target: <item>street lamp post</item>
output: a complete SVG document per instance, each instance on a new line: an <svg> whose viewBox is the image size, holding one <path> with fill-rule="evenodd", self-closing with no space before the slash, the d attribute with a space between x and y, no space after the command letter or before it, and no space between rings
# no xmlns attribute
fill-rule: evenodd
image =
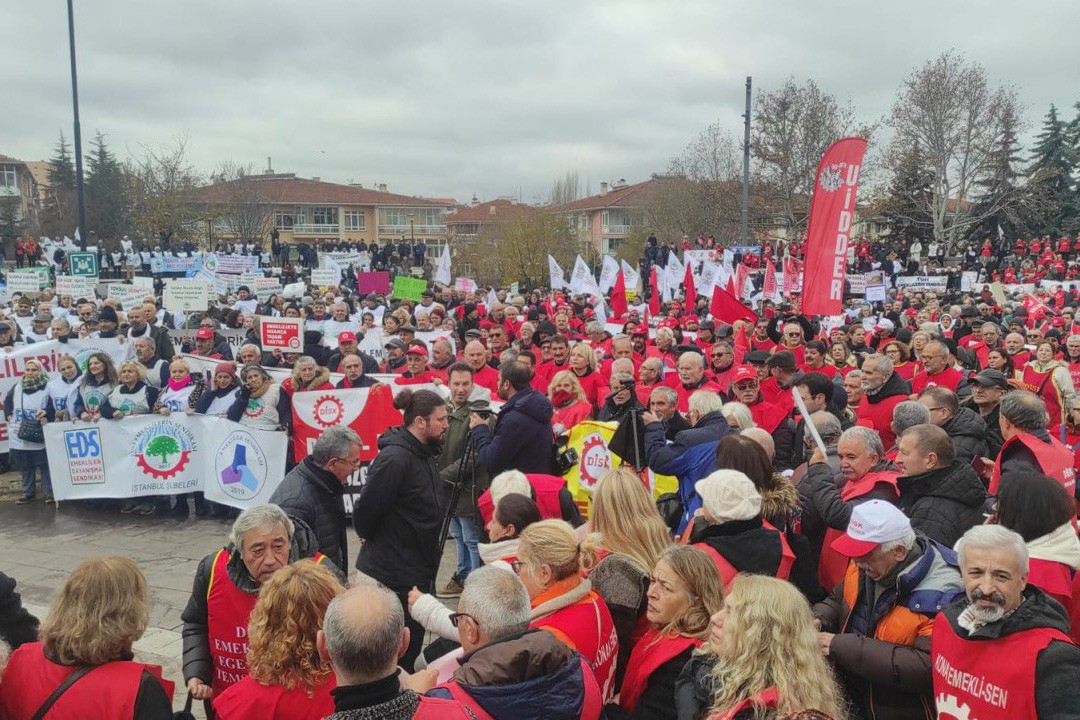
<svg viewBox="0 0 1080 720"><path fill-rule="evenodd" d="M412 245L415 245L414 219L415 215L415 211L410 211L408 214L409 219L410 231L410 241Z"/></svg>
<svg viewBox="0 0 1080 720"><path fill-rule="evenodd" d="M79 112L73 10L73 0L67 0L70 55L74 120L74 148L76 168L76 179L78 222L78 232L81 250L85 251L87 246L87 230L85 224L85 210L83 160L81 141L81 130Z"/></svg>

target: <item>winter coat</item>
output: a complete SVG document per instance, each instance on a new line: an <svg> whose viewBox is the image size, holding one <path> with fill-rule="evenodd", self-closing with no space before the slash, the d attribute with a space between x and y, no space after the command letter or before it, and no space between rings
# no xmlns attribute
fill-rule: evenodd
<svg viewBox="0 0 1080 720"><path fill-rule="evenodd" d="M891 428L892 416L895 406L909 397L911 393L911 385L898 374L894 372L876 392L865 394L866 403L859 406L858 414L861 423L875 429L880 435L885 448L892 447L895 443L895 434Z"/></svg>
<svg viewBox="0 0 1080 720"><path fill-rule="evenodd" d="M649 467L659 474L675 474L665 469L679 458L686 450L693 446L717 442L732 431L721 411L706 413L693 427L678 434L672 444L666 441L664 424L660 422L651 423L645 427L645 446Z"/></svg>
<svg viewBox="0 0 1080 720"><path fill-rule="evenodd" d="M650 572L628 557L618 553L611 553L603 557L589 574L593 587L607 605L615 626L619 649L616 667L616 689L620 686L633 645L633 636L646 610L648 601L647 594L650 581Z"/></svg>
<svg viewBox="0 0 1080 720"><path fill-rule="evenodd" d="M677 720L703 720L711 707L715 696L715 684L713 678L713 669L717 660L717 655L703 651L692 654L689 660L679 673L675 686L674 702Z"/></svg>
<svg viewBox="0 0 1080 720"><path fill-rule="evenodd" d="M25 643L32 642L37 639L39 620L23 607L19 593L15 591L17 581L0 571L0 642L4 642L14 649Z"/></svg>
<svg viewBox="0 0 1080 720"><path fill-rule="evenodd" d="M342 485L335 475L315 464L313 457L307 456L288 473L269 499L270 504L276 504L297 524L303 524L317 537L317 549L339 568L346 569L348 560L347 521L342 495Z"/></svg>
<svg viewBox="0 0 1080 720"><path fill-rule="evenodd" d="M890 487L880 483L866 494L846 502L841 495L841 490L845 482L838 486L829 463L816 463L810 465L805 477L800 485L809 483L809 493L814 507L825 526L843 531L847 528L853 507L869 500L880 499L895 504L897 503L897 497ZM871 473L881 469L880 467L871 468Z"/></svg>
<svg viewBox="0 0 1080 720"><path fill-rule="evenodd" d="M934 615L964 592L954 552L920 535L915 547L895 572L895 583L881 583L888 587L881 591L876 583L853 565L849 565L848 576L826 600L815 605L812 609L824 632L837 633L830 644L830 659L841 674L849 697L863 713L884 720L930 717L928 710L933 707L930 659L930 637ZM854 605L849 604L854 594Z"/></svg>
<svg viewBox="0 0 1080 720"><path fill-rule="evenodd" d="M442 450L438 458L438 465L448 496L459 476L466 447L466 442L470 437L469 423L472 411L471 404L467 403L457 407L452 407L448 415L449 428L442 443ZM477 462L477 453L473 452L471 461L463 473L463 484L453 513L458 516L479 518L476 499L490 486L490 478L484 465ZM493 427L495 423L495 416L488 418L488 428Z"/></svg>
<svg viewBox="0 0 1080 720"><path fill-rule="evenodd" d="M982 509L986 496L984 485L976 472L970 465L958 460L948 466L917 475L899 477L897 484L901 494L897 505L911 520L912 527L949 548L969 529L983 521Z"/></svg>
<svg viewBox="0 0 1080 720"><path fill-rule="evenodd" d="M367 482L353 506L353 526L364 541L356 561L356 568L399 593L415 587L428 592L439 566L438 539L446 499L436 460L438 447L421 443L407 428L399 426L386 431L378 440L378 454L368 469Z"/></svg>
<svg viewBox="0 0 1080 720"><path fill-rule="evenodd" d="M987 439L988 432L986 422L978 412L961 406L955 415L942 427L946 432L951 440L956 451L956 460L969 466L975 457L994 457L989 454Z"/></svg>
<svg viewBox="0 0 1080 720"><path fill-rule="evenodd" d="M486 466L489 475L493 477L506 470L513 469L526 473L550 473L554 444L551 426L553 408L549 399L537 390L529 388L516 392L499 411L493 431L485 425L472 429L473 439L481 464Z"/></svg>
<svg viewBox="0 0 1080 720"><path fill-rule="evenodd" d="M995 406L990 413L983 415L972 399L960 404L962 408L966 408L978 413L983 420L987 430L985 438L987 446L987 453L984 457L992 459L996 458L999 453L1004 442L999 423L1000 411L1000 406Z"/></svg>

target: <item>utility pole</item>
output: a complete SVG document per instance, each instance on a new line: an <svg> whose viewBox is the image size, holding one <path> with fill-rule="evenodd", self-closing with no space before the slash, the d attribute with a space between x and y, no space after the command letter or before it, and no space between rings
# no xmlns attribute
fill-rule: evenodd
<svg viewBox="0 0 1080 720"><path fill-rule="evenodd" d="M751 97L752 77L747 75L745 86L744 136L743 155L743 179L740 221L740 240L742 245L747 246L751 245L748 220L749 208L750 173L750 142L751 120Z"/></svg>
<svg viewBox="0 0 1080 720"><path fill-rule="evenodd" d="M81 129L79 113L75 42L73 11L73 0L67 0L70 55L70 64L72 83L74 122L74 148L76 168L76 180L78 219L78 232L81 250L85 251L87 246L87 229L85 223L85 208L83 158L81 142Z"/></svg>

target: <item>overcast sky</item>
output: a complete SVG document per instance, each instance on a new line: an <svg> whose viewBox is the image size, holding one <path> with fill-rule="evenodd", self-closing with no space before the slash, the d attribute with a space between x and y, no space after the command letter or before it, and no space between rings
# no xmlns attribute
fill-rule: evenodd
<svg viewBox="0 0 1080 720"><path fill-rule="evenodd" d="M339 182L384 183L398 193L467 199L519 193L529 203L545 198L554 178L574 168L596 193L601 180L639 181L664 167L705 125L717 121L740 133L744 76L753 75L756 91L774 89L788 76L813 79L842 100L850 100L860 118L874 120L888 113L900 81L917 66L953 46L985 66L993 80L1017 87L1032 131L1053 101L1071 117L1080 95L1080 2L1073 0L840 1L774 0L639 0L522 2L487 0L397 2L238 0L75 0L83 145L100 129L120 155L186 134L193 163L207 171L226 159L263 169L272 155L274 170ZM0 2L4 55L0 69L0 153L30 160L48 158L61 130L70 137L72 120L65 3L58 0Z"/></svg>

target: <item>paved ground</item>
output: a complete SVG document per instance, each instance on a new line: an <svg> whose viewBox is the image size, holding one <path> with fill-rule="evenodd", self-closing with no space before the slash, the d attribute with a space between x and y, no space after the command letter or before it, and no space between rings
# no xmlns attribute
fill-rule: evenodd
<svg viewBox="0 0 1080 720"><path fill-rule="evenodd" d="M181 642L181 613L191 592L194 571L199 559L224 545L230 525L227 521L193 517L187 520L139 517L87 510L70 503L62 503L58 509L39 501L23 506L15 506L19 486L17 473L0 474L0 569L16 579L24 603L37 617L43 618L56 591L61 587L69 572L83 559L105 555L126 555L134 559L146 574L151 588L152 602L149 629L135 647L136 659L162 665L165 677L177 683L177 707L182 707ZM440 578L448 577L456 561L452 539L447 545Z"/></svg>

